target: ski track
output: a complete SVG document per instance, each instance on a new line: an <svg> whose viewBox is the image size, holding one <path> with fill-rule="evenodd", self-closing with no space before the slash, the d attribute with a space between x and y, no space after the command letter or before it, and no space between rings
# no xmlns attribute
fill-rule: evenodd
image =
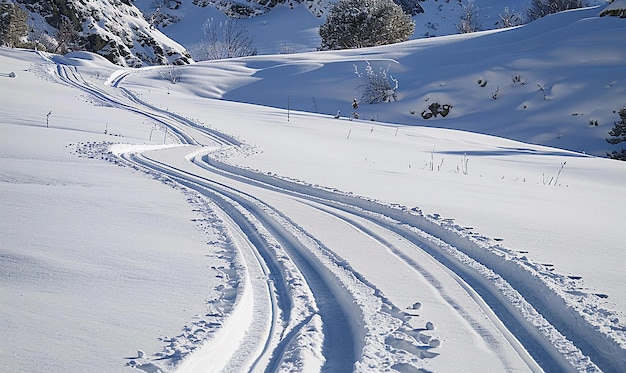
<svg viewBox="0 0 626 373"><path fill-rule="evenodd" d="M276 188L308 200L314 201L352 215L366 219L387 230L395 233L414 243L415 247L426 252L454 273L480 295L509 329L515 331L516 337L544 370L551 371L573 371L572 364L568 363L562 353L575 355L572 363L585 365L585 370L598 370L595 366L577 352L574 346L568 345L566 349L558 351L552 343L539 333L535 326L539 326L550 329L550 325L527 325L535 321L540 317L535 311L527 321L510 302L524 302L520 297L508 300L502 293L503 289L495 286L491 280L484 278L485 273L477 273L473 266L482 266L466 256L464 261L457 258L460 254L458 249L447 244L442 238L451 239L449 231L439 230L437 235L429 234L425 229L432 231L440 226L434 225L428 229L420 217L371 201L311 188L287 181L277 180L265 175L258 175L249 171L240 170L232 173L233 177L250 178L251 182L267 188ZM220 172L227 169L232 172L236 167L224 164L204 155L202 161L214 167ZM411 266L416 266L402 255L401 259ZM463 242L466 246L470 246L470 242ZM558 342L564 342L563 338Z"/></svg>
<svg viewBox="0 0 626 373"><path fill-rule="evenodd" d="M496 351L502 349L496 342L490 343L496 339L488 330L481 330L478 322L474 321L472 316L464 312L462 305L458 304L454 299L446 294L446 290L442 287L437 279L423 266L419 263L419 259L415 259L410 251L404 250L399 248L389 240L371 230L362 223L355 221L356 213L351 217L344 215L346 211L341 209L331 209L329 205L316 206L311 202L305 202L315 208L325 212L349 224L355 228L379 242L390 250L392 254L404 262L424 276L431 285L436 288L446 301L455 309L459 312L463 313L463 317L473 325L475 329L488 344ZM508 341L525 361L530 370L534 372L542 372L543 370L529 357L521 343L511 334L495 315L485 302L477 295L471 296L481 308L486 315L491 319ZM465 290L470 294L475 294L472 288L452 271L448 271ZM394 235L394 238L400 237L405 238L390 230L386 230L387 233ZM381 223L378 227L383 228Z"/></svg>
<svg viewBox="0 0 626 373"><path fill-rule="evenodd" d="M366 352L378 342L369 333L376 323L386 319L391 325L388 336L399 330L410 332L398 310L378 291L346 263L272 207L241 190L214 182L199 174L209 172L242 183L300 199L324 213L329 213L353 225L363 233L388 246L393 254L417 270L425 272L407 253L395 249L386 240L355 219L363 219L391 234L401 236L438 261L456 276L459 282L489 314L493 311L503 332L532 370L537 370L534 361L545 371L626 371L626 351L574 309L550 287L545 277L501 254L495 244L473 239L448 222L413 211L274 177L226 164L214 156L191 157L191 163L200 167L197 172L190 172L160 162L141 154L123 154L125 161L150 174L168 178L212 201L234 225L230 230L239 232L249 244L239 250L246 263L243 277L264 272L266 285L254 287L248 277L238 291L236 306L247 300L265 298L270 304L266 306L271 315L265 322L266 331L250 326L246 331L264 334L264 340L240 342L253 344L255 348L248 348L247 369L275 370L285 363L286 353L301 334L301 329L319 315L323 326L322 370L360 370L368 360L377 358ZM181 116L154 107L120 86L127 73L116 72L109 80L109 85L116 93L95 87L85 81L76 67L56 62L41 54L48 62L56 64L55 72L61 81L79 89L114 107L148 117L164 125L181 144L199 145L199 135L222 147L235 147L243 145L234 138L209 129ZM386 350L416 353L418 345L408 346L394 338L385 338L383 344ZM404 367L405 361L395 356L381 365ZM372 311L368 297L377 298L382 305ZM232 369L241 369L230 361L225 364ZM256 258L255 270L250 271L252 257ZM355 346L353 353L340 346ZM371 294L361 291L359 287L369 289ZM523 357L526 350L533 358ZM146 365L144 370L155 367Z"/></svg>
<svg viewBox="0 0 626 373"><path fill-rule="evenodd" d="M325 340L325 346L326 368L330 371L342 371L351 370L355 361L353 353L347 353L345 346L360 346L359 340L353 340L353 332L346 312L339 307L337 303L327 301L336 297L331 292L332 282L325 279L320 267L306 254L308 250L297 240L293 238L283 225L278 223L261 208L261 202L248 195L239 191L233 190L224 185L218 185L206 179L200 180L179 170L175 170L165 165L152 162L145 157L136 155L128 159L152 170L158 171L176 179L183 185L204 194L208 189L210 198L218 203L227 213L249 237L274 275L272 279L279 289L278 297L284 301L280 307L284 317L284 321L288 323L292 307L290 293L287 283L289 280L280 277L281 271L281 265L261 237L257 236L258 227L252 226L243 215L235 213L220 201L224 195L232 200L259 221L272 237L276 238L281 245L285 247L304 277L305 282L312 290L319 308L319 312L325 327L325 334L334 336ZM273 353L267 346L272 343L268 340L263 353L251 367L254 368L263 359L263 355ZM270 365L276 365L275 361Z"/></svg>

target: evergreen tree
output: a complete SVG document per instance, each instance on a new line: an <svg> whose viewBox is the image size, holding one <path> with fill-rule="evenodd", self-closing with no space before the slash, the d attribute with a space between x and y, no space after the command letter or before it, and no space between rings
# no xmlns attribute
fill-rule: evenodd
<svg viewBox="0 0 626 373"><path fill-rule="evenodd" d="M28 35L27 12L18 5L12 3L0 2L0 45L6 46L11 48L20 47L24 45Z"/></svg>
<svg viewBox="0 0 626 373"><path fill-rule="evenodd" d="M605 140L614 145L624 142L626 142L626 107L622 107L618 112L619 117L620 115L620 121L615 123L613 129L608 134L612 137ZM626 149L622 149L620 152L614 151L612 153L606 154L611 158L626 161Z"/></svg>
<svg viewBox="0 0 626 373"><path fill-rule="evenodd" d="M330 10L326 22L320 26L319 32L322 40L321 50L345 49L375 46L395 43L408 40L409 36L413 33L415 26L409 15L404 12L401 7L391 0L339 0Z"/></svg>

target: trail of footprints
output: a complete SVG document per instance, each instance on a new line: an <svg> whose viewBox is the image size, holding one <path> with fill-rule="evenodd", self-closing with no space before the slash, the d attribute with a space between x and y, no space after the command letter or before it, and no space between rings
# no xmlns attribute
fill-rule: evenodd
<svg viewBox="0 0 626 373"><path fill-rule="evenodd" d="M441 345L441 340L433 337L435 330L435 325L432 321L427 321L423 328L413 328L406 326L399 330L387 339L386 343L395 348L404 350L411 354L416 356L421 359L434 358L439 354L431 350ZM413 313L421 308L421 303L417 302L407 308L411 313L405 312L407 316L412 317L419 316Z"/></svg>

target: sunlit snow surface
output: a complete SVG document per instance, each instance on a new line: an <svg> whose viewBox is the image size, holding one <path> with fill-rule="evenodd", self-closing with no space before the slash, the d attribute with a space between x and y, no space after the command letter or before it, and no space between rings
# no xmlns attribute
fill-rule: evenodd
<svg viewBox="0 0 626 373"><path fill-rule="evenodd" d="M619 228L625 217L626 164L594 156L613 149L604 140L626 98L626 22L616 17L598 17L599 7L551 16L530 25L506 31L420 40L374 49L258 57L185 66L122 70L89 53L63 57L0 48L0 197L0 329L0 358L3 371L185 371L420 371L537 371L590 370L623 371L626 367L624 243ZM352 98L360 98L354 66L362 70L367 63L389 69L399 82L397 102L359 106L360 120L350 119ZM452 104L449 117L424 120L419 114L433 102ZM512 81L518 73L525 84Z"/></svg>

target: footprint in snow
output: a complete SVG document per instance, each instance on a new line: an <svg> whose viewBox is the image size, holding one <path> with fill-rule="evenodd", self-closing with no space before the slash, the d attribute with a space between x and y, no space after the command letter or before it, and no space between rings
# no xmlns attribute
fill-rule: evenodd
<svg viewBox="0 0 626 373"><path fill-rule="evenodd" d="M417 302L412 305L413 306L408 307L409 309L416 310L420 309L422 305L421 304L420 302Z"/></svg>
<svg viewBox="0 0 626 373"><path fill-rule="evenodd" d="M429 344L428 342L429 347L434 348L439 347L441 345L441 341L439 339L433 338L434 339L430 339Z"/></svg>
<svg viewBox="0 0 626 373"><path fill-rule="evenodd" d="M437 339L436 346L420 346L415 344L408 340L400 338L395 338L391 337L386 340L386 342L388 345L396 349L405 351L410 354L413 355L419 359L429 359L438 356L438 353L433 352L428 350L431 348L436 347L440 344Z"/></svg>

